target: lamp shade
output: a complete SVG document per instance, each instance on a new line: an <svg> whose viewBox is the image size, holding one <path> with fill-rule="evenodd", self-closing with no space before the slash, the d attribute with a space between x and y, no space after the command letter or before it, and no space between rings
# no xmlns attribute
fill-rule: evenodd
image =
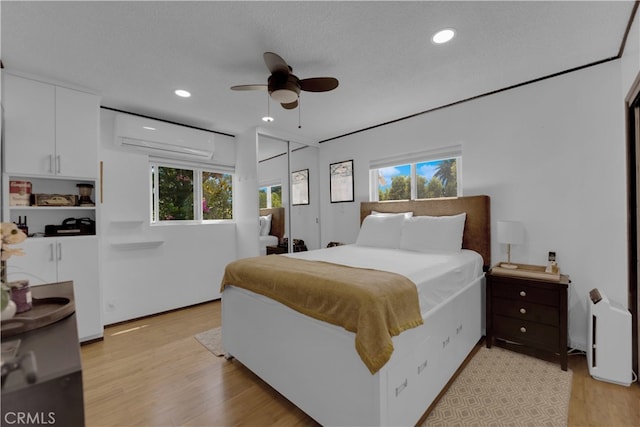
<svg viewBox="0 0 640 427"><path fill-rule="evenodd" d="M497 221L497 235L499 243L508 244L522 244L524 240L524 228L522 223L514 221Z"/></svg>

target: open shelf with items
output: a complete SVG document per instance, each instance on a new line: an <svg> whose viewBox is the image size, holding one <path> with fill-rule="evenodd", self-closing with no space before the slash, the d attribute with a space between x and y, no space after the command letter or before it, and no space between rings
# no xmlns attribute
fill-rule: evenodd
<svg viewBox="0 0 640 427"><path fill-rule="evenodd" d="M50 177L34 177L11 175L5 174L3 178L3 210L2 215L3 221L18 223L23 222L27 223L29 237L36 237L45 236L45 225L59 225L69 218L87 218L92 221L96 221L96 207L89 205L33 206L19 206L11 205L9 188L11 181L27 181L31 183L31 194L68 195L75 197L77 205L78 193L78 184L87 184L95 187L95 180L71 179L65 179ZM95 196L91 195L92 201L95 202Z"/></svg>

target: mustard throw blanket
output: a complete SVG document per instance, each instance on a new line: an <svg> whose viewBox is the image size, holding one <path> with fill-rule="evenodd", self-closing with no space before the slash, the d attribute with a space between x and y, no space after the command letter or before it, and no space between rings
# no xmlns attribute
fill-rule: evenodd
<svg viewBox="0 0 640 427"><path fill-rule="evenodd" d="M389 360L393 351L392 337L405 330L418 326L423 323L420 311L416 285L407 278L399 274L375 270L350 267L331 263L298 259L277 255L271 255L238 260L227 264L222 282L221 291L228 285L237 286L268 297L311 317L342 327L356 334L355 341L356 350L373 375Z"/></svg>

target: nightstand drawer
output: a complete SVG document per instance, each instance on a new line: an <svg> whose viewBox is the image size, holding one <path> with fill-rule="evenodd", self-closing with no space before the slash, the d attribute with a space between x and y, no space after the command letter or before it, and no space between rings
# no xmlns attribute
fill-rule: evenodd
<svg viewBox="0 0 640 427"><path fill-rule="evenodd" d="M511 299L495 298L493 301L493 310L494 314L528 321L541 323L557 327L559 324L559 313L557 307L547 305L535 304L524 301L515 301Z"/></svg>
<svg viewBox="0 0 640 427"><path fill-rule="evenodd" d="M496 315L494 318L494 337L500 339L500 338L516 342L527 345L531 345L537 348L554 352L558 352L559 340L559 331L557 327L506 317Z"/></svg>
<svg viewBox="0 0 640 427"><path fill-rule="evenodd" d="M515 300L548 305L556 307L558 306L558 291L554 289L548 289L541 287L536 287L518 283L504 283L496 280L493 284L493 295L496 297L505 298Z"/></svg>

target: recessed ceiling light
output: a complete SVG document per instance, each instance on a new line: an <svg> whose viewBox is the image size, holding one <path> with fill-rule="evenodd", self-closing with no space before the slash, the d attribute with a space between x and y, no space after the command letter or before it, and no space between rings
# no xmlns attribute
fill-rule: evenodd
<svg viewBox="0 0 640 427"><path fill-rule="evenodd" d="M455 36L455 32L454 30L449 28L450 29L445 29L440 31L436 33L432 36L432 42L436 44L442 44L447 42L451 40Z"/></svg>
<svg viewBox="0 0 640 427"><path fill-rule="evenodd" d="M274 121L274 118L269 116L264 116L266 117L262 117L262 121L269 123Z"/></svg>
<svg viewBox="0 0 640 427"><path fill-rule="evenodd" d="M187 98L191 96L191 93L185 90L179 89L177 91L176 89L174 93L178 96L185 98Z"/></svg>

